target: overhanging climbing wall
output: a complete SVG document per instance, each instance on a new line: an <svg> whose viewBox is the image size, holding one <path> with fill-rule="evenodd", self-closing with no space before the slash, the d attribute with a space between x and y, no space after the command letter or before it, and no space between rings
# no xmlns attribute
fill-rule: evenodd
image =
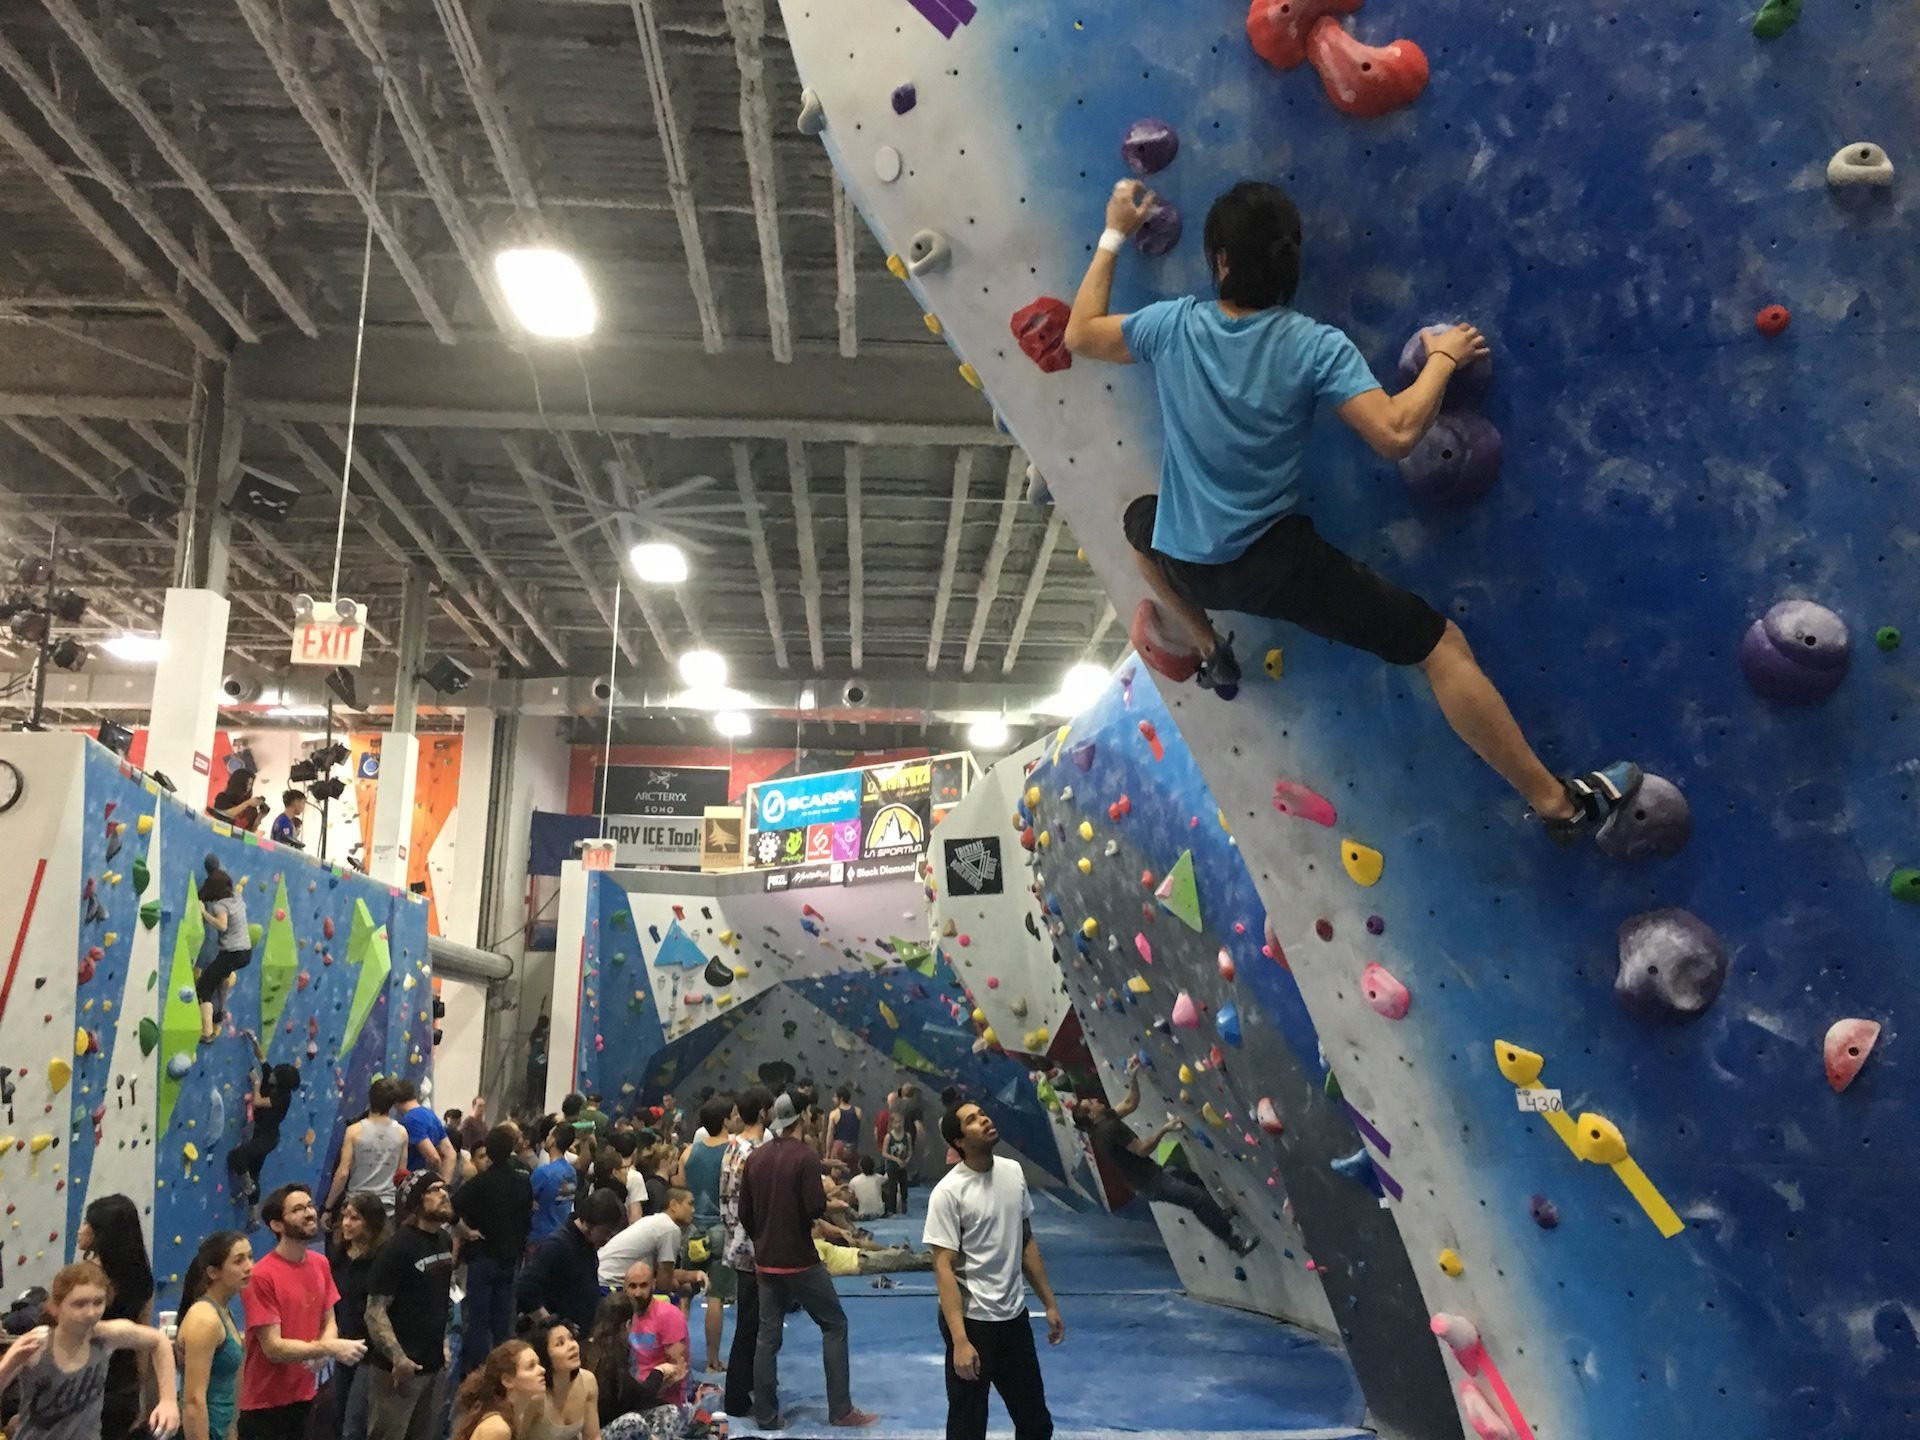
<svg viewBox="0 0 1920 1440"><path fill-rule="evenodd" d="M1303 310L1348 329L1383 377L1417 324L1462 315L1485 328L1497 351L1486 415L1505 436L1505 471L1476 504L1434 509L1333 426L1311 447L1302 502L1333 541L1427 594L1463 627L1550 764L1570 770L1628 753L1690 798L1693 838L1681 855L1635 863L1553 850L1441 723L1419 679L1279 626L1231 617L1251 678L1236 703L1173 688L1170 713L1218 796L1346 1096L1392 1140L1397 1219L1430 1309L1471 1319L1515 1398L1511 1411L1485 1382L1463 1406L1546 1436L1623 1440L1691 1433L1704 1415L1728 1439L1853 1436L1907 1424L1920 1267L1899 1226L1917 1177L1899 1019L1916 1004L1914 861L1911 648L1868 643L1914 616L1913 528L1904 513L1918 344L1907 317L1917 285L1909 193L1920 137L1910 86L1920 19L1908 5L1815 12L1769 3L1757 34L1740 7L1598 7L1551 0L1520 10L1369 0L1342 23L1369 42L1417 41L1432 65L1425 92L1376 120L1341 112L1311 66L1275 70L1250 50L1243 6L786 0L781 10L836 168L888 250L926 260L911 285L1044 475L1124 616L1139 596L1118 515L1156 482L1160 445L1149 373L1089 364L1042 374L1014 343L1009 318L1039 296L1073 296L1132 122L1158 116L1180 133L1179 156L1150 183L1185 214L1186 237L1162 260L1124 253L1115 310L1204 284L1199 229L1211 197L1249 174L1286 183L1306 216ZM1629 1012L1613 996L1622 923L1671 905L1709 925L1732 960L1724 993L1693 1022L1667 1025ZM1495 1059L1496 1038L1544 1056L1544 1085L1618 1127L1625 1151L1517 1108L1533 1062ZM1886 1026L1852 1088L1828 1088L1822 1038L1846 1017ZM1750 623L1792 597L1828 606L1852 631L1850 667L1823 616L1785 615L1739 654ZM1412 1007L1397 1021L1368 1007L1361 976L1371 961L1407 987ZM1341 80L1357 93L1405 75L1405 49ZM1381 856L1378 882L1362 889L1341 862L1349 837ZM1876 178L1872 150L1881 145L1899 170L1889 188L1827 182ZM1361 1375L1384 1429L1396 1395ZM1262 678L1261 656L1284 648L1284 679ZM1536 1194L1558 1210L1558 1229L1535 1224Z"/></svg>

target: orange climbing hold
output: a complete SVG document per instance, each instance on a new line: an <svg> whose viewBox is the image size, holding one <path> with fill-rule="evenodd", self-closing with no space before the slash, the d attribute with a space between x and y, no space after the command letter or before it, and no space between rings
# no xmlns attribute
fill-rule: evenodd
<svg viewBox="0 0 1920 1440"><path fill-rule="evenodd" d="M1323 16L1356 12L1363 0L1253 0L1246 21L1246 30L1253 49L1270 64L1282 70L1295 68L1307 59L1306 39L1314 24Z"/></svg>
<svg viewBox="0 0 1920 1440"><path fill-rule="evenodd" d="M1164 760L1164 747L1157 734L1157 728L1149 721L1143 720L1139 722L1139 732L1149 745L1156 762Z"/></svg>
<svg viewBox="0 0 1920 1440"><path fill-rule="evenodd" d="M1369 118L1378 117L1409 104L1424 90L1429 78L1428 62L1419 45L1401 38L1384 47L1366 46L1329 15L1312 26L1307 43L1307 55L1334 106L1347 114Z"/></svg>

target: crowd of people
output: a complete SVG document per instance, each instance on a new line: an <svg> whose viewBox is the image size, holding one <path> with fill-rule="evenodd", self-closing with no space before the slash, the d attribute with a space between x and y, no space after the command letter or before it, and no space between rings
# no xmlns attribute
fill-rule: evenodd
<svg viewBox="0 0 1920 1440"><path fill-rule="evenodd" d="M258 1256L245 1230L220 1228L203 1239L183 1280L178 1310L154 1314L155 1285L137 1208L123 1195L93 1200L76 1237L76 1261L55 1274L36 1326L15 1338L0 1360L0 1417L8 1440L133 1440L179 1433L191 1440L442 1440L669 1440L724 1432L725 1416L750 1416L761 1430L784 1429L779 1369L788 1315L804 1312L820 1332L830 1423L853 1429L876 1423L851 1395L848 1320L834 1278L930 1270L936 1278L952 1440L984 1436L989 1389L999 1390L1021 1440L1052 1434L1024 1287L1042 1302L1053 1344L1064 1330L1030 1221L1032 1205L1020 1163L994 1153L1000 1136L989 1114L954 1089L943 1093L937 1131L949 1167L927 1197L923 1249L879 1243L860 1222L906 1213L916 1159L933 1155L919 1088L904 1083L869 1117L844 1086L824 1108L811 1081L703 1093L688 1117L669 1093L643 1112L613 1120L594 1095L568 1095L558 1112L488 1123L484 1099L437 1116L405 1078L375 1080L365 1113L348 1127L328 1184L283 1183L257 1203L271 1246ZM1082 1098L1074 1112L1099 1155L1149 1198L1186 1206L1239 1252L1248 1247L1203 1187L1153 1162L1156 1135L1137 1137L1123 1120L1139 1101L1134 1086L1117 1105ZM254 1130L229 1165L236 1184L255 1183L277 1132L286 1086L269 1071L256 1077ZM692 1309L700 1305L701 1363L694 1365ZM736 1310L732 1345L722 1354L726 1308Z"/></svg>

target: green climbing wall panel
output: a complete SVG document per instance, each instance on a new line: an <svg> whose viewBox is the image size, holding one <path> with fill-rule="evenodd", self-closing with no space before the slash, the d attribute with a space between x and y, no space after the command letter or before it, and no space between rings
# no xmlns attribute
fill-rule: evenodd
<svg viewBox="0 0 1920 1440"><path fill-rule="evenodd" d="M351 1052L374 1005L383 992L391 969L386 927L376 925L364 900L356 900L347 956L349 966L358 968L359 974L338 1056L343 1060Z"/></svg>
<svg viewBox="0 0 1920 1440"><path fill-rule="evenodd" d="M188 881L163 998L160 1027L162 1052L159 1085L158 1133L165 1134L179 1097L185 1069L191 1065L197 1052L201 1032L199 1006L195 990L194 964L205 940L205 920L197 889ZM176 1077L172 1072L183 1055L182 1075Z"/></svg>
<svg viewBox="0 0 1920 1440"><path fill-rule="evenodd" d="M261 1043L269 1049L293 986L298 969L298 944L289 915L289 897L285 878L278 877L271 920L267 928L261 962Z"/></svg>
<svg viewBox="0 0 1920 1440"><path fill-rule="evenodd" d="M1178 860L1163 882L1164 893L1160 897L1162 905L1167 911L1193 931L1200 932L1203 927L1191 851L1183 851Z"/></svg>

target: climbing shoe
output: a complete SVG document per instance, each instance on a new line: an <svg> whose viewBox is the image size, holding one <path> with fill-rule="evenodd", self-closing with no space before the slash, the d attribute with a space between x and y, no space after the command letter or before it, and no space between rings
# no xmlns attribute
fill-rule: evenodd
<svg viewBox="0 0 1920 1440"><path fill-rule="evenodd" d="M1560 780L1576 812L1566 819L1542 819L1547 833L1558 846L1569 847L1596 831L1618 807L1638 790L1644 778L1642 769L1632 762L1618 761L1600 770Z"/></svg>
<svg viewBox="0 0 1920 1440"><path fill-rule="evenodd" d="M1259 1235L1245 1236L1236 1235L1235 1239L1230 1244L1230 1248L1236 1257L1244 1257L1259 1245L1260 1239Z"/></svg>
<svg viewBox="0 0 1920 1440"><path fill-rule="evenodd" d="M1212 690L1223 699L1230 700L1236 696L1242 676L1240 666L1232 650L1233 634L1218 642L1210 654L1202 660L1195 674L1196 683L1202 688Z"/></svg>

